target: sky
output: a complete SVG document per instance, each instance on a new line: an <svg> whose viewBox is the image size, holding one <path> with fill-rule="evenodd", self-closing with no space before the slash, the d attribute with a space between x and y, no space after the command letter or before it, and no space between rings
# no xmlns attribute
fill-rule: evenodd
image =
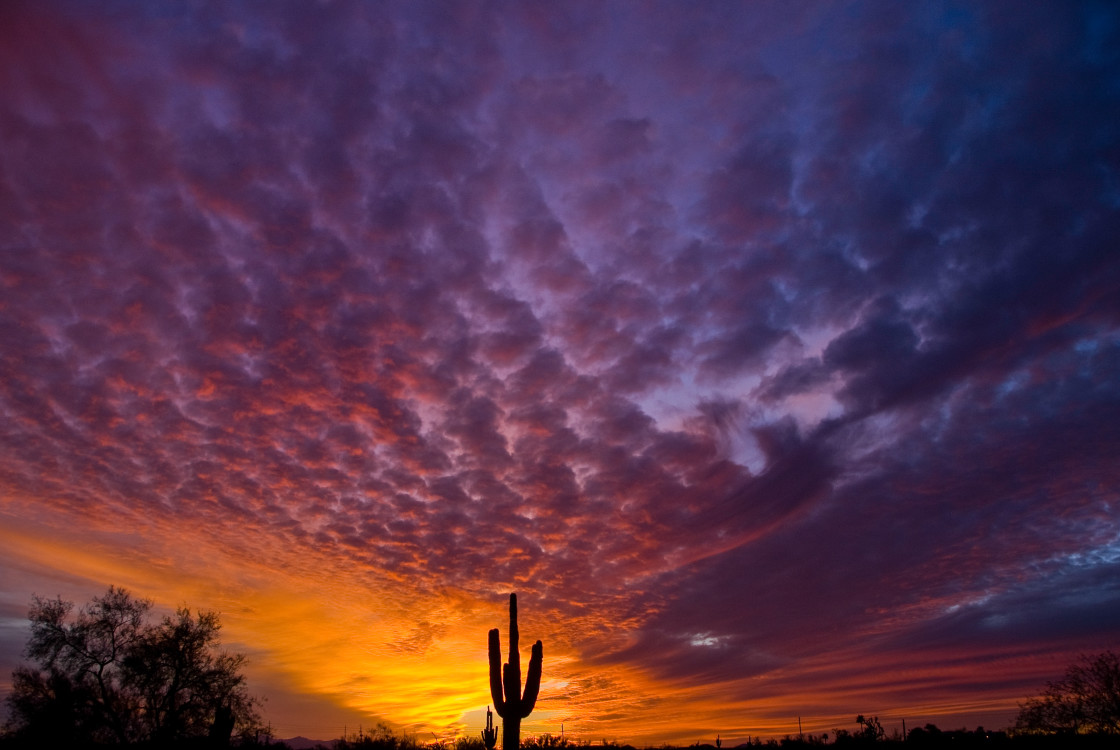
<svg viewBox="0 0 1120 750"><path fill-rule="evenodd" d="M387 2L15 2L0 6L0 694L21 657L33 595L84 602L118 584L167 612L180 605L221 613L223 645L248 655L248 681L277 737L331 738L380 721L423 740L479 733L488 703L486 631L506 627L508 593L518 593L524 659L536 638L545 644L541 698L522 731L651 744L756 738L854 727L856 714L878 715L884 726L1009 727L1022 703L1079 656L1120 646L1120 9L1110 2Z"/></svg>

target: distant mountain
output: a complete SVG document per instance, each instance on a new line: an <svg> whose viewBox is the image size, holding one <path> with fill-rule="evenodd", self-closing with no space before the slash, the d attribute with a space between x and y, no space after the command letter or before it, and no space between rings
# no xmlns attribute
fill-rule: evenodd
<svg viewBox="0 0 1120 750"><path fill-rule="evenodd" d="M316 747L333 748L337 745L337 740L313 740L302 736L298 736L294 738L279 740L294 750L311 750Z"/></svg>

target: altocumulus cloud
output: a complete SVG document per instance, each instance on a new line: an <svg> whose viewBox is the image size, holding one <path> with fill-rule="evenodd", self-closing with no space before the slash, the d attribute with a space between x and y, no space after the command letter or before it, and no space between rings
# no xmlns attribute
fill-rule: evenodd
<svg viewBox="0 0 1120 750"><path fill-rule="evenodd" d="M686 723L649 729L652 739L719 726L746 734L804 712L937 711L942 703L1005 722L1024 692L1070 650L1114 646L1120 614L1116 520L1120 410L1119 17L1107 3L756 3L724 6L291 3L174 6L7 3L0 12L0 441L0 512L24 535L67 539L74 529L121 554L120 570L152 569L209 580L206 567L160 552L160 540L193 539L249 590L266 569L344 576L417 612L386 652L408 658L454 638L455 622L491 612L498 591L527 591L564 680L541 704L557 722L622 734L652 711ZM4 612L17 617L30 592L64 575L27 550L5 553ZM995 685L969 663L1008 675ZM714 682L721 700L699 703Z"/></svg>

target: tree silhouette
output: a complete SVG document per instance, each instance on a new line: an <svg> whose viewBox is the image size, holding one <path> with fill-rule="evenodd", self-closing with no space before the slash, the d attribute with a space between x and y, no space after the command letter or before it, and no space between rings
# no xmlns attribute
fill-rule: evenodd
<svg viewBox="0 0 1120 750"><path fill-rule="evenodd" d="M1028 733L1063 734L1120 734L1120 656L1110 650L1093 657L1082 656L1079 662L1070 666L1062 679L1048 683L1044 693L1021 704L1016 726L1017 731Z"/></svg>
<svg viewBox="0 0 1120 750"><path fill-rule="evenodd" d="M861 728L857 736L868 741L875 742L883 740L886 734L879 721L878 717L871 717L865 718L862 714L857 716L856 721Z"/></svg>
<svg viewBox="0 0 1120 750"><path fill-rule="evenodd" d="M18 668L13 673L8 729L25 740L48 747L89 743L120 744L148 741L164 745L185 739L210 737L215 743L228 743L234 725L256 729L257 715L240 671L244 657L219 651L217 614L203 611L194 616L186 607L152 625L147 620L152 602L133 598L126 590L111 586L105 595L95 598L72 617L73 604L62 600L34 598L30 609L31 635L25 652L38 666Z"/></svg>

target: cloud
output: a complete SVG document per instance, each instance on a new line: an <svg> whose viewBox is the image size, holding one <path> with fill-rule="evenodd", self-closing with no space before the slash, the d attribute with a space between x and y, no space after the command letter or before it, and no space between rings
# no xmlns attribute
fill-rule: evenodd
<svg viewBox="0 0 1120 750"><path fill-rule="evenodd" d="M718 723L745 735L781 731L796 704L835 717L866 710L1008 712L1057 657L1105 641L1115 606L1113 537L1120 274L1113 249L1117 226L1115 13L1101 5L900 7L763 3L704 11L655 2L638 15L622 7L367 6L343 1L319 7L104 10L74 4L5 6L0 177L0 513L12 523L1 591L10 604L60 580L75 599L119 582L171 604L229 605L228 633L257 650L268 679L411 727L456 728L486 701L478 635L502 620L502 595L516 589L526 601L524 631L546 640L547 718L613 736L642 725L650 742L696 737ZM428 675L396 698L385 688L407 672ZM1046 613L1078 612L1076 627Z"/></svg>

